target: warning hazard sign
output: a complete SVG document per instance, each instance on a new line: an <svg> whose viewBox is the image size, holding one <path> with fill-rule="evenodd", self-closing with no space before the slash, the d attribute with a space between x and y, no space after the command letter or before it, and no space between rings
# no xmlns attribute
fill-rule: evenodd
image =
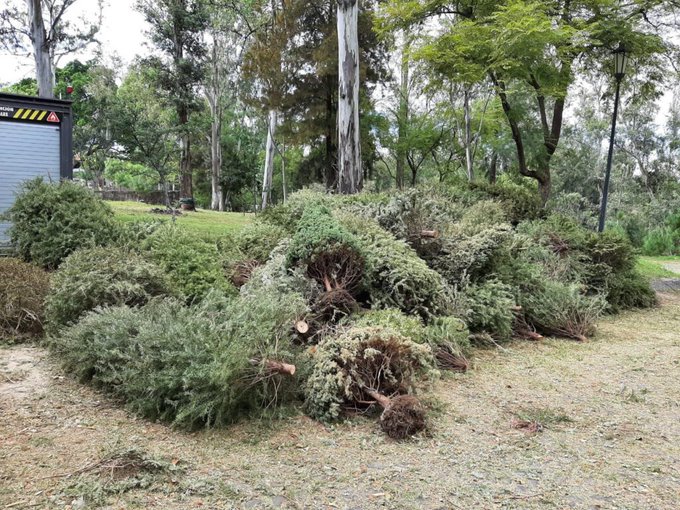
<svg viewBox="0 0 680 510"><path fill-rule="evenodd" d="M59 117L58 116L55 112L50 112L50 113L47 118L47 122L55 123L59 123L60 121Z"/></svg>

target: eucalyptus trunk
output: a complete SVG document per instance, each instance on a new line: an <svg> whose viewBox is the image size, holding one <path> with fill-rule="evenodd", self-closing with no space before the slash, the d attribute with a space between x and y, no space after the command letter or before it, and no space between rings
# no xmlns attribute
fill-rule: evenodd
<svg viewBox="0 0 680 510"><path fill-rule="evenodd" d="M43 18L41 0L27 0L29 23L30 21L30 37L32 44L34 57L36 68L36 75L38 87L38 95L42 97L53 98L55 85L52 61L50 54L50 44L48 40Z"/></svg>
<svg viewBox="0 0 680 510"><path fill-rule="evenodd" d="M399 98L398 131L397 153L396 164L396 184L399 189L403 189L405 177L406 159L406 140L409 118L409 57L410 41L405 33L401 57L400 97Z"/></svg>
<svg viewBox="0 0 680 510"><path fill-rule="evenodd" d="M339 59L338 133L338 175L337 192L344 194L352 194L361 191L363 176L361 165L361 157L359 119L359 56L358 33L358 0L337 0L337 24Z"/></svg>
<svg viewBox="0 0 680 510"><path fill-rule="evenodd" d="M261 209L263 210L267 207L271 200L271 194L273 178L273 174L275 150L275 138L278 116L277 110L271 109L268 116L268 129L266 147L265 163L262 186L262 196Z"/></svg>
<svg viewBox="0 0 680 510"><path fill-rule="evenodd" d="M466 170L468 181L471 182L474 180L473 157L473 145L471 121L470 91L467 87L464 91L464 127L466 166Z"/></svg>
<svg viewBox="0 0 680 510"><path fill-rule="evenodd" d="M213 117L211 129L211 188L212 192L211 205L212 210L224 211L224 202L221 181L221 175L223 156L222 154L221 139L222 124L221 113L217 112L213 112Z"/></svg>
<svg viewBox="0 0 680 510"><path fill-rule="evenodd" d="M221 96L222 92L221 88L222 80L219 63L220 53L216 36L212 51L212 72L209 90L206 91L206 96L211 112L211 133L210 137L211 149L211 209L214 210L224 211L224 200L221 181L222 181L222 166L223 158L221 142L222 125L223 113L221 101Z"/></svg>

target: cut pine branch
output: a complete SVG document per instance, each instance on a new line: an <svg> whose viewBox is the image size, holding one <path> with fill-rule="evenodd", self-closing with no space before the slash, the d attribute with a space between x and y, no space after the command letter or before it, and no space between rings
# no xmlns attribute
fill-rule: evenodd
<svg viewBox="0 0 680 510"><path fill-rule="evenodd" d="M283 375L292 376L296 373L296 365L288 364L284 362L275 360L267 360L251 359L250 362L253 366L258 366L263 365L267 371L273 374L279 374Z"/></svg>

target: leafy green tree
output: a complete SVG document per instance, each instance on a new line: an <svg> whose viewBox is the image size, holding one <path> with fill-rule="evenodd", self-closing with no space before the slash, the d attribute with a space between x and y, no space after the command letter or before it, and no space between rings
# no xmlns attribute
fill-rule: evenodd
<svg viewBox="0 0 680 510"><path fill-rule="evenodd" d="M117 92L112 116L114 137L123 150L123 155L133 162L138 163L154 171L165 193L166 205L170 205L168 190L168 178L172 171L172 165L178 154L176 130L173 113L159 98L156 90L154 78L148 75L154 71L140 65L131 69Z"/></svg>
<svg viewBox="0 0 680 510"><path fill-rule="evenodd" d="M93 19L75 22L67 18L78 0L27 0L23 2L16 0L9 0L0 10L0 45L15 54L32 54L36 67L36 80L40 97L54 97L56 67L63 56L80 51L96 42L96 36L101 25L102 0L96 1L98 15Z"/></svg>
<svg viewBox="0 0 680 510"><path fill-rule="evenodd" d="M337 0L289 0L281 11L277 23L275 45L269 42L272 36L259 31L245 56L244 75L259 84L248 97L249 101L267 111L270 101L266 86L270 82L281 88L281 98L275 98L283 118L279 131L289 144L310 146L309 157L314 160L304 162L305 172L314 171L313 181L324 182L328 189L335 189L337 176L338 136L337 132L338 78ZM379 39L374 27L374 12L377 4L372 0L361 1L358 17L360 80L360 112L363 120L373 109L370 96L377 84L386 77L386 42ZM362 144L368 142L371 126L362 121ZM372 163L366 160L375 156L374 151L362 149L365 167L370 168ZM276 64L278 58L276 48L284 48L280 67Z"/></svg>
<svg viewBox="0 0 680 510"><path fill-rule="evenodd" d="M193 198L191 150L191 135L189 121L190 114L200 108L196 89L203 79L205 71L202 60L206 52L203 36L208 24L207 4L205 0L139 0L137 6L151 27L149 35L160 55L147 58L145 63L156 71L153 75L157 87L166 93L165 99L174 107L176 113L177 133L180 143L179 171L180 179L180 192L183 198Z"/></svg>
<svg viewBox="0 0 680 510"><path fill-rule="evenodd" d="M613 0L554 0L539 2L532 0L492 0L427 1L395 0L386 6L383 20L387 27L411 26L432 18L438 20L444 29L441 34L425 41L419 48L418 56L429 63L436 72L464 83L490 81L502 105L515 145L517 166L520 174L536 180L544 203L549 198L551 190L551 161L561 139L567 96L578 67L602 70L603 66L611 65L610 51L622 40L634 55L639 73L647 72L652 81L656 78L652 71L660 65L656 56L668 48L663 44L660 29L645 21L661 15L673 2L658 0L635 0L624 3ZM529 94L533 97L533 109L523 112L516 103ZM541 139L531 152L531 138Z"/></svg>

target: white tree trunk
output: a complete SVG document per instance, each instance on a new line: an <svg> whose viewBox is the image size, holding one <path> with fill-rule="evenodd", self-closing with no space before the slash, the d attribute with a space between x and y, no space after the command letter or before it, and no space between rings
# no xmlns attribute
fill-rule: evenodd
<svg viewBox="0 0 680 510"><path fill-rule="evenodd" d="M466 164L467 176L470 183L474 180L473 157L473 146L471 122L470 90L467 87L464 91L464 113L465 119L464 121L465 125L464 129L465 133L465 146Z"/></svg>
<svg viewBox="0 0 680 510"><path fill-rule="evenodd" d="M213 112L213 116L211 134L211 162L212 166L211 177L212 196L211 203L211 209L214 210L224 211L224 204L221 181L222 156L221 137L221 132L222 122L220 108L217 112Z"/></svg>
<svg viewBox="0 0 680 510"><path fill-rule="evenodd" d="M224 211L224 201L221 182L222 165L223 157L222 152L221 139L223 112L221 101L222 89L221 91L222 79L219 59L221 55L219 43L217 36L213 36L212 58L211 62L212 72L209 90L206 90L206 97L210 107L211 115L211 134L210 138L211 148L211 209L214 210Z"/></svg>
<svg viewBox="0 0 680 510"><path fill-rule="evenodd" d="M358 33L358 0L337 0L337 24L339 59L339 86L338 109L338 183L337 192L345 194L356 193L361 190L363 183L363 174L361 166L361 157L359 119L359 56Z"/></svg>
<svg viewBox="0 0 680 510"><path fill-rule="evenodd" d="M270 202L273 177L274 160L275 152L275 143L274 139L276 130L278 115L277 110L273 109L269 111L268 133L267 137L265 161L262 189L262 196L261 209L264 210Z"/></svg>
<svg viewBox="0 0 680 510"><path fill-rule="evenodd" d="M50 53L50 49L43 18L41 0L27 0L29 22L30 24L30 38L32 43L34 58L36 66L36 74L38 86L38 94L42 97L53 98L55 85L53 69Z"/></svg>
<svg viewBox="0 0 680 510"><path fill-rule="evenodd" d="M407 150L405 141L408 129L409 115L409 72L410 60L409 56L410 46L410 40L408 35L404 30L403 35L403 42L401 54L401 71L399 93L398 122L398 137L396 155L396 184L399 189L403 189L404 186Z"/></svg>

